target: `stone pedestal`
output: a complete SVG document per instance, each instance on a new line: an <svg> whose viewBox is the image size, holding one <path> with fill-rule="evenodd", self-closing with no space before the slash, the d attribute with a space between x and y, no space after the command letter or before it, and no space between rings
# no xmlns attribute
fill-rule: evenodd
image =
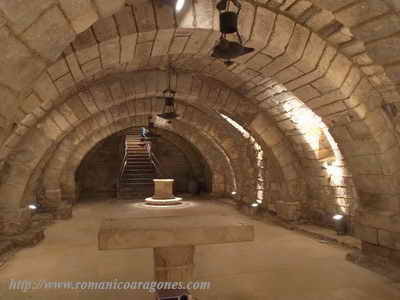
<svg viewBox="0 0 400 300"><path fill-rule="evenodd" d="M4 209L0 211L0 234L7 235L15 235L20 234L24 232L30 228L32 221L32 216L31 211L27 208L22 208L20 209Z"/></svg>
<svg viewBox="0 0 400 300"><path fill-rule="evenodd" d="M173 191L173 189L174 179L153 179L154 185L154 193L153 198L156 199L170 199L174 198Z"/></svg>
<svg viewBox="0 0 400 300"><path fill-rule="evenodd" d="M100 250L153 248L155 263L155 278L159 281L191 281L193 277L195 245L230 243L250 241L254 241L254 226L242 223L231 217L223 216L197 216L194 218L191 216L166 216L163 217L116 219L105 220L102 224L98 236Z"/></svg>
<svg viewBox="0 0 400 300"><path fill-rule="evenodd" d="M154 253L155 277L156 281L166 282L187 281L192 281L193 277L194 265L194 258L195 246L182 246L180 247L164 247L154 248L153 253Z"/></svg>
<svg viewBox="0 0 400 300"><path fill-rule="evenodd" d="M182 198L176 197L173 194L173 189L174 179L153 179L154 183L154 191L155 191L153 196L145 199L146 203L146 204L153 205L174 205L181 204L181 202Z"/></svg>

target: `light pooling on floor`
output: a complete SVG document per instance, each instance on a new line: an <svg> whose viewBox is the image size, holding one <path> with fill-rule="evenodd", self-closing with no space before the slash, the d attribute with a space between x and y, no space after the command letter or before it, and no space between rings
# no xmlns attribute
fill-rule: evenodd
<svg viewBox="0 0 400 300"><path fill-rule="evenodd" d="M230 124L241 133L244 138L248 139L253 146L257 156L256 157L258 169L257 182L257 190L256 203L253 204L253 206L257 206L263 202L264 193L264 179L263 166L264 154L261 147L250 133L243 127L235 121L229 117L221 113L219 114Z"/></svg>

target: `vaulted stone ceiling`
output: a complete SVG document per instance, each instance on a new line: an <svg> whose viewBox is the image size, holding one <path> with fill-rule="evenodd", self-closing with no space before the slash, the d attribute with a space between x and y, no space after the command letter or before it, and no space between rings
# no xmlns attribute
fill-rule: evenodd
<svg viewBox="0 0 400 300"><path fill-rule="evenodd" d="M107 135L100 131L92 143L84 141L97 128L106 128L109 134L125 128L138 116L157 112L157 105L148 107L167 85L166 67L170 63L178 70L172 81L178 92L178 99L185 108L182 119L169 129L175 132L185 131L185 137L201 147L204 143L191 135L201 135L225 161L225 168L232 169L231 177L239 182L239 189L245 194L255 187L255 175L243 174L243 167L235 161L240 154L237 149L245 141L223 122L218 113L226 114L247 129L262 146L271 169L265 168L268 185L265 194L274 194L285 209L334 211L341 199L357 199L355 195L347 195L355 183L362 209L357 211L357 223L363 224L360 238L379 245L378 234L389 234L400 231L395 225L400 210L398 172L399 147L396 118L399 72L398 41L400 5L394 0L310 0L286 0L244 1L239 27L247 45L256 49L254 53L241 57L229 69L221 62L210 57L210 51L218 38L218 18L214 0L187 1L184 9L178 13L164 0L148 0L37 0L25 1L3 0L0 4L0 140L2 144L0 158L3 164L0 193L8 199L0 201L4 209L23 207L34 195L34 191L46 175L47 167L57 165L57 161L76 167L93 145ZM333 184L325 163L329 159L344 173L344 182ZM52 190L60 186L61 177L64 168L57 168L56 182L49 182ZM306 126L302 114L313 118L312 126ZM231 191L233 182L216 190ZM253 169L251 160L243 162L248 170ZM344 158L331 140L330 134L338 145ZM194 129L189 132L181 129L189 125ZM384 247L393 247L392 242L385 242ZM246 176L254 179L251 183L246 183ZM315 146L309 139L318 140ZM75 162L69 162L71 157L76 157ZM12 212L11 217L20 215Z"/></svg>

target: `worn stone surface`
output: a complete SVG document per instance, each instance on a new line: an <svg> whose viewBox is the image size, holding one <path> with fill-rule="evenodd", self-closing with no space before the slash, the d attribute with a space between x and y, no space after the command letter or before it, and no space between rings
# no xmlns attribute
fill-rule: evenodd
<svg viewBox="0 0 400 300"><path fill-rule="evenodd" d="M347 249L314 240L300 233L282 228L274 224L248 219L256 228L257 235L255 243L240 243L202 246L195 249L196 277L202 278L213 272L213 278L205 280L211 282L211 288L203 291L193 291L198 299L216 297L227 300L240 294L262 298L269 292L272 297L282 298L288 277L303 272L305 266L313 266L314 270L303 276L305 282L293 283L304 288L304 297L335 297L340 289L342 295L354 300L361 294L363 298L368 300L385 299L396 299L399 294L397 287L381 276L367 270L344 261ZM104 281L103 277L113 277L116 272L119 278L148 278L151 282L154 278L153 249L145 249L118 251L93 251L97 246L96 234L104 214L114 217L145 217L157 212L153 209L139 207L123 201L114 206L106 200L98 203L83 203L75 208L75 218L56 224L46 231L46 240L35 247L21 251L12 258L0 274L0 284L6 298L24 299L27 294L7 289L12 274L20 274L14 279L33 278L38 277L50 280L55 277L67 281L80 276L90 278L94 281ZM178 209L170 210L169 214L189 214L193 216L199 216L205 213L234 216L240 220L246 219L228 205L221 205L220 200L213 201L193 200L195 204L186 210ZM134 298L145 300L153 300L154 294L140 289L121 290L119 297L124 300ZM93 290L84 294L103 300L109 298L108 292L103 290ZM31 290L30 295L39 298L46 298L49 294L48 289ZM258 253L267 250L280 252L272 259L267 259ZM298 299L298 288L294 291L287 290L286 300ZM233 284L231 275L239 270L247 269L246 273L237 274L239 284ZM275 269L274 282L266 281L271 269ZM328 266L331 271L328 282L323 275ZM367 281L373 288L373 292L364 288ZM302 250L302 256L296 255L299 246ZM320 285L326 285L327 289L321 292ZM166 210L158 209L157 213L164 214ZM32 268L25 268L27 260ZM57 268L52 268L53 262L57 262ZM99 260L103 261L101 265L96 264ZM70 246L66 248L66 238ZM61 299L62 295L57 293L57 297ZM98 267L102 267L100 275ZM71 292L65 298L71 297ZM350 276L352 280L345 280Z"/></svg>
<svg viewBox="0 0 400 300"><path fill-rule="evenodd" d="M172 179L154 179L154 187L155 189L153 197L155 199L167 199L174 198L173 192L173 188L174 180Z"/></svg>
<svg viewBox="0 0 400 300"><path fill-rule="evenodd" d="M154 260L155 280L160 281L173 281L188 282L193 280L195 247L193 246L182 246L180 247L171 247L155 248L153 251L154 256Z"/></svg>
<svg viewBox="0 0 400 300"><path fill-rule="evenodd" d="M87 29L91 25L96 22L99 18L97 14L96 9L92 4L92 1L88 0L61 0L60 3L61 7L65 12L68 18L69 18L76 33L80 33Z"/></svg>
<svg viewBox="0 0 400 300"><path fill-rule="evenodd" d="M26 209L14 210L2 211L0 215L0 223L2 226L0 227L1 231L1 234L6 235L13 235L20 234L26 231L30 227L31 223L31 212L27 207Z"/></svg>
<svg viewBox="0 0 400 300"><path fill-rule="evenodd" d="M20 234L15 235L11 236L0 236L0 242L3 241L7 241L12 243L13 247L18 248L28 247L32 247L36 245L43 240L45 236L43 228L32 228Z"/></svg>
<svg viewBox="0 0 400 300"><path fill-rule="evenodd" d="M47 11L23 34L23 40L43 57L52 61L58 58L67 45L71 43L75 37L75 34L60 9L54 7Z"/></svg>
<svg viewBox="0 0 400 300"><path fill-rule="evenodd" d="M4 13L7 18L11 21L11 25L14 30L18 33L20 33L30 26L43 12L56 2L55 0L49 0L27 1L21 1L5 0L0 3L0 8Z"/></svg>
<svg viewBox="0 0 400 300"><path fill-rule="evenodd" d="M11 32L5 27L0 27L0 38L2 42L0 45L0 50L3 54L0 58L0 64L2 71L0 75L0 82L16 90L21 90L24 85L32 83L37 77L45 66L45 64L42 59L35 57L34 55L23 43L13 36Z"/></svg>
<svg viewBox="0 0 400 300"><path fill-rule="evenodd" d="M170 217L166 216L157 218L127 219L113 219L105 220L102 225L99 234L99 250L168 247L172 247L190 245L197 245L227 243L242 242L254 240L254 230L253 226L242 223L238 223L229 217L213 216L204 216L200 219L190 217Z"/></svg>

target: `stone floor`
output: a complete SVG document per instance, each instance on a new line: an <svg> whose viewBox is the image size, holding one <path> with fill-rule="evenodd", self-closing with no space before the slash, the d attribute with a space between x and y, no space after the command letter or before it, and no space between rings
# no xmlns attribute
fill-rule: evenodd
<svg viewBox="0 0 400 300"><path fill-rule="evenodd" d="M196 247L196 280L211 281L211 290L193 293L201 300L209 299L220 300L389 300L400 299L400 289L381 276L353 264L345 260L346 249L340 247L322 243L296 232L290 231L272 224L251 220L241 215L232 207L217 201L189 200L184 208L149 208L133 203L103 200L81 203L75 207L73 219L60 221L48 228L45 240L36 247L20 251L0 271L0 299L55 299L59 300L70 299L95 300L116 299L143 300L154 299L154 295L147 292L134 290L90 291L86 290L40 289L28 292L12 291L8 289L9 279L64 281L111 281L115 279L123 281L145 281L152 280L153 272L152 249L105 251L97 251L97 233L101 220L106 217L135 217L170 215L191 215L195 218L201 218L201 215L235 215L238 219L245 219L256 226L256 242L202 246Z"/></svg>

